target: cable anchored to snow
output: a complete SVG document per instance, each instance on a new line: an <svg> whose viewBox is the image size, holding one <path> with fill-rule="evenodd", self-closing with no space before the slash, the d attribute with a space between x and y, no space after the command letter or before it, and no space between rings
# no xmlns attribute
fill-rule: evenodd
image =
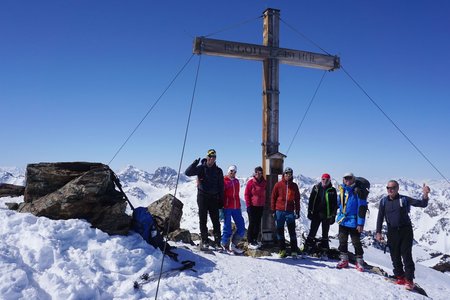
<svg viewBox="0 0 450 300"><path fill-rule="evenodd" d="M299 125L297 128L297 129L286 152L286 156L288 154L291 147L302 125L311 106L320 87L326 74L326 72L325 70L318 85L311 99L307 108Z"/></svg>
<svg viewBox="0 0 450 300"><path fill-rule="evenodd" d="M341 64L341 68L344 72L353 82L367 97L389 121L403 136L412 146L435 170L450 186L450 181L443 174L431 161L415 144L400 128L389 116L376 102L362 87L345 69Z"/></svg>
<svg viewBox="0 0 450 300"><path fill-rule="evenodd" d="M225 31L235 28L239 27L245 24L259 19L263 17L262 15L261 15L256 18L252 18L241 22L239 23L234 24L224 28L217 31L204 36L205 37L209 37Z"/></svg>
<svg viewBox="0 0 450 300"><path fill-rule="evenodd" d="M316 47L321 50L328 55L332 55L332 54L325 50L319 45L302 33L298 30L294 28L294 27L287 23L282 19L280 17L280 21L282 22L292 30L304 39Z"/></svg>
<svg viewBox="0 0 450 300"><path fill-rule="evenodd" d="M196 75L192 94L189 112L186 126L183 144L181 154L178 170L177 177L174 194L173 196L176 197L177 190L180 176L182 163L183 161L186 143L188 135L189 128L192 111L194 101L195 97L195 93L197 84L200 67L201 59L201 54L199 58ZM155 300L157 299L159 288L161 277L163 274L163 266L165 255L163 255L161 262L160 270L158 278L157 286L155 296ZM163 254L166 252L167 242L167 238L169 230L169 223L165 229L166 231L164 235L165 239ZM173 212L173 206L172 204L168 219L170 220Z"/></svg>
<svg viewBox="0 0 450 300"><path fill-rule="evenodd" d="M158 98L149 109L144 116L132 131L123 143L119 148L111 159L108 163L109 166L111 163L115 158L137 130L150 113L175 81L189 63L194 55L193 53L183 66L176 74L169 84Z"/></svg>
<svg viewBox="0 0 450 300"><path fill-rule="evenodd" d="M400 128L387 114L376 102L362 87L345 69L341 64L341 68L344 72L353 82L367 97L389 121L403 136L419 154L423 157L440 176L450 185L450 181L443 174L431 161L415 144ZM282 22L292 30L313 45L321 50L325 53L331 56L331 54L305 35L286 22L280 18L281 23ZM291 146L289 146L288 151L289 151ZM299 128L302 125L300 124Z"/></svg>

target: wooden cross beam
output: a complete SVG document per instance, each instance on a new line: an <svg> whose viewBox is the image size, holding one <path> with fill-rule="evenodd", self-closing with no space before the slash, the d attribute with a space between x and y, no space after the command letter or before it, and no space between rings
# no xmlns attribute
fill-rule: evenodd
<svg viewBox="0 0 450 300"><path fill-rule="evenodd" d="M264 61L266 59L277 59L279 63L298 66L328 70L333 70L339 68L339 58L332 56L315 53L311 52L281 48L252 44L206 38L204 37L196 37L194 43L194 53L235 58Z"/></svg>
<svg viewBox="0 0 450 300"><path fill-rule="evenodd" d="M283 161L286 156L279 152L279 63L331 71L340 68L340 61L339 57L304 51L283 48L279 48L279 22L280 10L269 8L263 12L264 19L263 24L263 45L250 44L238 42L212 39L201 37L195 37L193 53L262 61L263 65L263 127L262 150L262 165L267 182L266 199L262 223L262 242L271 243L275 241L275 228L270 206L272 189L278 180L278 175L283 173Z"/></svg>

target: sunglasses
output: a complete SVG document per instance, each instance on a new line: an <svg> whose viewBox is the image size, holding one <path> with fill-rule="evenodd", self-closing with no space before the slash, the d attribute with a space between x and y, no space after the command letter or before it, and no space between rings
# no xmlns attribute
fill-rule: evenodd
<svg viewBox="0 0 450 300"><path fill-rule="evenodd" d="M326 178L322 178L322 181L328 181L330 179Z"/></svg>
<svg viewBox="0 0 450 300"><path fill-rule="evenodd" d="M283 174L291 176L294 174L290 172L288 172Z"/></svg>
<svg viewBox="0 0 450 300"><path fill-rule="evenodd" d="M231 173L237 173L235 172L237 171L233 170L228 171Z"/></svg>
<svg viewBox="0 0 450 300"><path fill-rule="evenodd" d="M346 180L350 180L354 178L352 177L348 176L343 178Z"/></svg>
<svg viewBox="0 0 450 300"><path fill-rule="evenodd" d="M386 189L389 190L394 190L398 187L394 186L386 186Z"/></svg>

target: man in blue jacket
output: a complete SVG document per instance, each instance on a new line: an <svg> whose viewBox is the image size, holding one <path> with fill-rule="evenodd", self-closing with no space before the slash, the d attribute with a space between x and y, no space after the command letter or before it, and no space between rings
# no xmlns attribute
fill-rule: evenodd
<svg viewBox="0 0 450 300"><path fill-rule="evenodd" d="M409 215L410 206L425 207L428 205L428 195L431 189L424 184L422 188L423 195L421 200L398 194L399 186L398 182L394 180L390 180L386 186L388 195L380 200L380 204L377 221L376 234L376 238L380 243L382 239L381 231L383 222L386 218L387 226L387 232L388 242L392 263L394 268L393 272L397 279L396 284L405 285L406 289L410 290L414 289L414 282L413 282L415 267L412 256L413 234L412 224Z"/></svg>
<svg viewBox="0 0 450 300"><path fill-rule="evenodd" d="M347 268L349 263L348 252L348 236L350 235L352 243L355 249L356 263L355 267L359 271L364 271L363 249L360 239L360 235L363 230L365 222L365 217L367 209L367 201L358 197L357 192L355 189L355 176L351 173L346 173L343 178L343 182L339 187L339 195L338 200L339 212L336 218L336 221L339 225L339 242L340 260L337 266L338 269Z"/></svg>

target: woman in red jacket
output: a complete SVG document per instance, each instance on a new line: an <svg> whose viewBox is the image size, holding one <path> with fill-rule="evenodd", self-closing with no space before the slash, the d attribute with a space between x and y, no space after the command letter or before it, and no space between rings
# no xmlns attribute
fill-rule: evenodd
<svg viewBox="0 0 450 300"><path fill-rule="evenodd" d="M262 167L258 166L255 170L253 177L247 183L244 195L245 200L247 208L249 223L247 234L248 244L248 248L254 250L259 248L258 237L260 233L261 227L261 221L263 213L265 203L266 199L266 181L263 176L263 171Z"/></svg>
<svg viewBox="0 0 450 300"><path fill-rule="evenodd" d="M237 168L235 165L231 165L228 169L228 174L224 178L224 205L223 209L224 217L224 223L223 227L221 245L225 249L237 253L242 253L242 251L236 247L239 241L241 240L245 233L245 223L242 214L239 194L240 188L240 183L236 176ZM231 241L230 241L233 231L232 233L231 217L234 221L236 226L236 231Z"/></svg>
<svg viewBox="0 0 450 300"><path fill-rule="evenodd" d="M295 258L299 252L295 229L295 219L299 219L300 207L300 195L298 185L293 182L293 170L290 168L286 168L283 174L282 180L276 183L272 191L271 208L275 215L277 235L280 250L279 255L282 258L287 257L284 233L284 225L286 222L288 229L290 238L291 254Z"/></svg>

